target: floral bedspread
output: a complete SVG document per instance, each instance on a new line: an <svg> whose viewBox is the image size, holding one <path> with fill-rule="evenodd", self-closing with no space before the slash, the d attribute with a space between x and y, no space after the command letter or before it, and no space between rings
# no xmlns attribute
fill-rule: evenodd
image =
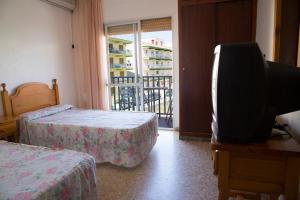
<svg viewBox="0 0 300 200"><path fill-rule="evenodd" d="M97 199L96 188L96 165L93 157L87 154L68 150L52 150L48 148L28 145L11 143L4 141L0 141L0 199L7 200L21 200L38 199L42 200L49 199Z"/></svg>
<svg viewBox="0 0 300 200"><path fill-rule="evenodd" d="M137 112L121 112L113 111L85 110L74 108L65 105L63 108L61 106L51 107L29 113L23 116L19 122L20 130L20 142L30 144L55 148L64 148L88 153L94 157L97 163L109 162L115 165L127 167L134 167L141 163L147 156L155 144L157 137L157 117L155 113ZM56 113L52 111L56 109Z"/></svg>

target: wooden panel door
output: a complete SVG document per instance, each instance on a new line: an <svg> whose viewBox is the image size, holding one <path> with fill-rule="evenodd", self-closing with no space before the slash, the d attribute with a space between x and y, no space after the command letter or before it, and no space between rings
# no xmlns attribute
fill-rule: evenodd
<svg viewBox="0 0 300 200"><path fill-rule="evenodd" d="M211 69L213 58L213 53L215 41L215 17L214 12L215 8L215 4L200 4L202 5L186 6L182 8L181 18L182 30L180 38L180 42L181 46L180 51L181 56L180 63L181 70L180 75L180 93L181 97L180 102L180 128L181 136L196 136L202 133L206 133L210 132L211 114L211 91L210 87L211 77Z"/></svg>
<svg viewBox="0 0 300 200"><path fill-rule="evenodd" d="M254 12L256 13L256 2L249 0L241 0L237 1L230 1L226 2L216 3L216 44L234 43L255 41L256 14L253 13Z"/></svg>
<svg viewBox="0 0 300 200"><path fill-rule="evenodd" d="M256 0L241 0L229 1L231 0L215 1L211 0L209 1L191 0L191 4L186 0L179 1L179 27L180 61L180 137L191 136L201 136L211 134L212 109L211 96L211 75L213 60L215 46L220 43L225 43L248 42L254 40L255 36L256 16Z"/></svg>
<svg viewBox="0 0 300 200"><path fill-rule="evenodd" d="M276 15L275 22L276 20L275 30L274 53L274 61L292 65L296 66L297 62L299 38L300 18L300 0L278 0L274 3L276 3Z"/></svg>

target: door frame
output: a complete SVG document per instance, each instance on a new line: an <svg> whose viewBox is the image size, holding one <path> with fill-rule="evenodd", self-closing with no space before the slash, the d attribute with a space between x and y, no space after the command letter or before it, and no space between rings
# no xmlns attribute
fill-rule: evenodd
<svg viewBox="0 0 300 200"><path fill-rule="evenodd" d="M106 46L107 66L107 75L106 86L108 89L108 108L111 109L112 103L111 91L111 87L116 86L134 86L136 91L137 91L135 95L136 100L137 104L135 108L135 111L142 111L144 110L143 101L144 103L143 94L142 64L141 51L141 25L140 20L135 20L137 21L130 21L118 23L113 23L105 24L105 36ZM108 31L108 27L116 26L120 26L122 25L133 25L134 45L134 52L135 56L134 60L135 64L135 82L133 83L111 84L110 70L109 47L108 34L107 36ZM139 106L139 102L141 105L143 106Z"/></svg>
<svg viewBox="0 0 300 200"><path fill-rule="evenodd" d="M141 30L140 24L142 20L161 18L170 17L172 26L171 30L172 34L173 58L173 71L172 75L173 79L173 119L172 124L173 128L167 128L159 127L159 129L164 130L172 130L179 131L180 123L180 96L180 79L179 75L180 67L180 54L179 48L180 44L179 35L180 24L178 24L180 17L180 13L173 13L169 14L159 15L154 17L138 18L135 20L130 20L110 21L104 24L105 30L105 42L106 40L106 32L107 34L106 26L114 26L127 24L134 23L139 23L139 30ZM108 109L111 109L111 90L109 89L108 82L111 80L106 80L106 88L109 90L105 93L108 95ZM106 78L110 77L110 68L107 72ZM139 37L141 41L141 31L139 31ZM144 99L142 99L140 104L144 105L143 102ZM142 49L140 46L140 54L142 54ZM140 63L142 63L142 57L140 57ZM142 85L141 89L144 89ZM106 42L107 46L109 44ZM106 49L107 53L109 51ZM107 62L109 66L109 62L107 61ZM140 77L141 79L144 77ZM105 54L108 55L108 53ZM110 58L106 59L107 60Z"/></svg>

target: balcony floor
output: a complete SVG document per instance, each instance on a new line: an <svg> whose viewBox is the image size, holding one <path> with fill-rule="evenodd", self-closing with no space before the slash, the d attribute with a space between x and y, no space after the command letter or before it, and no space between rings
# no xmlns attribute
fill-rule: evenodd
<svg viewBox="0 0 300 200"><path fill-rule="evenodd" d="M172 119L168 121L165 116L162 116L158 118L159 127L164 128L173 128L173 123Z"/></svg>

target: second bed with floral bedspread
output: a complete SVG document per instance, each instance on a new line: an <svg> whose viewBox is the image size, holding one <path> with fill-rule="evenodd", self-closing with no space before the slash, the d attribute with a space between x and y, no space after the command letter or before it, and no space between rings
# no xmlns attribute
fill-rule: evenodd
<svg viewBox="0 0 300 200"><path fill-rule="evenodd" d="M97 200L96 182L96 166L94 158L88 154L69 150L52 150L48 148L29 145L11 143L4 141L0 141L0 199L9 200L36 200L69 199L86 199Z"/></svg>
<svg viewBox="0 0 300 200"><path fill-rule="evenodd" d="M88 153L95 157L97 163L108 162L117 165L127 167L133 167L141 163L147 156L155 144L157 137L157 117L155 113L135 112L127 112L107 111L78 109L68 105L61 106L53 106L36 111L23 114L19 121L20 142L35 145L58 148L64 148Z"/></svg>

